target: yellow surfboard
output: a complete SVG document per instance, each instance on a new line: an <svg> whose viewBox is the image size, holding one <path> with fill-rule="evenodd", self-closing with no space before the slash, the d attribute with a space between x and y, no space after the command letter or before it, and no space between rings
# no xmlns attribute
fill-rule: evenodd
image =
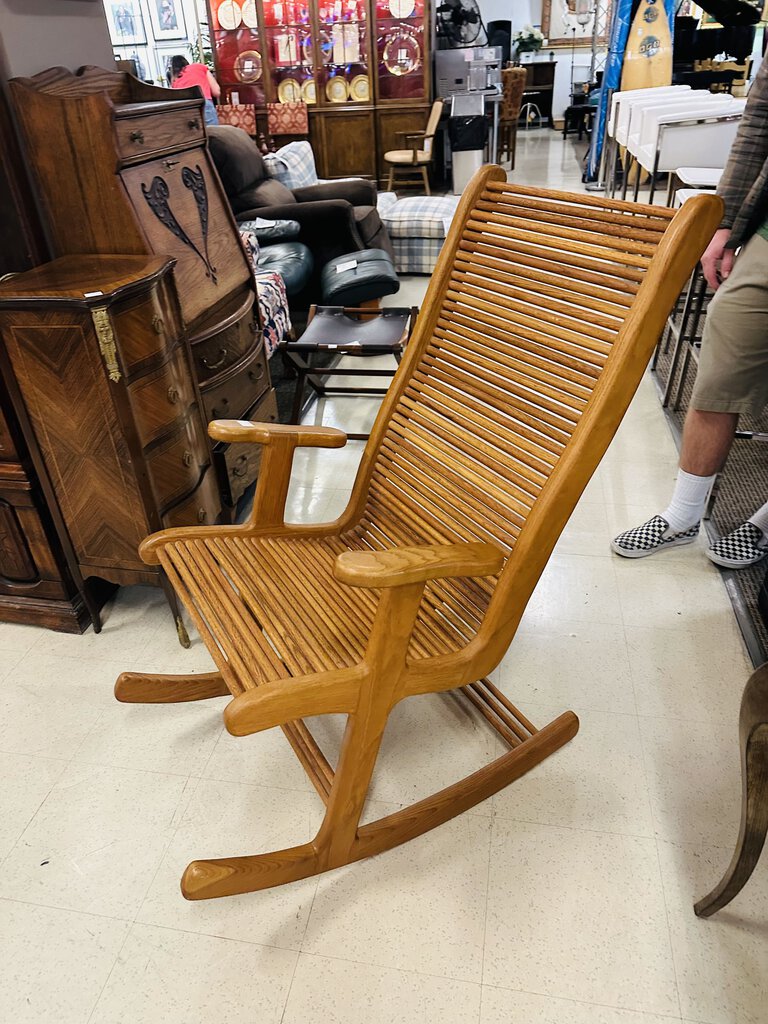
<svg viewBox="0 0 768 1024"><path fill-rule="evenodd" d="M670 85L672 80L672 39L663 0L642 0L630 27L623 63L621 82L621 91Z"/></svg>

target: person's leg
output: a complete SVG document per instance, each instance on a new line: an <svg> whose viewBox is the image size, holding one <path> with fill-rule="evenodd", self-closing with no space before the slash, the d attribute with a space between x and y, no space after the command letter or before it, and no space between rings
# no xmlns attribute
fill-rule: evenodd
<svg viewBox="0 0 768 1024"><path fill-rule="evenodd" d="M643 557L672 546L694 542L715 476L722 468L729 452L740 413L759 412L768 402L768 241L756 235L744 248L727 280L719 288L708 309L697 378L685 424L678 479L668 508L642 525L618 535L611 544L613 551L625 557Z"/></svg>
<svg viewBox="0 0 768 1024"><path fill-rule="evenodd" d="M687 473L702 477L707 477L717 473L723 468L733 442L739 414L706 411L690 408L686 414L680 457L680 468Z"/></svg>

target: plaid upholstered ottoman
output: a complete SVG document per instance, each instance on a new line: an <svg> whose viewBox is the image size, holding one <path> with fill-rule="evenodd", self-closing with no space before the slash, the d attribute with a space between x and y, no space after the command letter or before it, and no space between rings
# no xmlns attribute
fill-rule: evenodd
<svg viewBox="0 0 768 1024"><path fill-rule="evenodd" d="M460 198L456 196L415 196L398 200L379 214L387 229L393 244L396 270L401 274L431 274L435 265Z"/></svg>

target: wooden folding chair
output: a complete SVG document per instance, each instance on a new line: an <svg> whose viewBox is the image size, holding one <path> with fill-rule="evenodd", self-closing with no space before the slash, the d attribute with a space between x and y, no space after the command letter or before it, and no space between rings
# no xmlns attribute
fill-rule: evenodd
<svg viewBox="0 0 768 1024"><path fill-rule="evenodd" d="M483 167L462 198L412 337L367 444L347 509L335 523L287 526L283 520L293 453L298 446L342 447L346 436L334 429L233 421L213 422L208 431L219 441L260 443L263 454L252 519L245 525L166 530L147 539L140 548L145 561L162 566L197 627L218 668L206 676L124 673L115 685L118 699L131 702L175 702L232 694L223 716L228 730L239 737L280 725L328 809L313 841L271 853L192 862L183 874L182 891L190 900L229 895L286 883L384 851L437 826L502 789L574 736L579 722L569 711L538 730L487 678L506 651L555 542L620 422L677 296L721 218L722 202L713 196L695 198L674 215L668 209L509 185L499 167ZM458 689L500 733L510 748L493 763L417 803L369 824L359 824L386 721L394 705L407 696ZM335 771L301 719L330 713L349 716Z"/></svg>

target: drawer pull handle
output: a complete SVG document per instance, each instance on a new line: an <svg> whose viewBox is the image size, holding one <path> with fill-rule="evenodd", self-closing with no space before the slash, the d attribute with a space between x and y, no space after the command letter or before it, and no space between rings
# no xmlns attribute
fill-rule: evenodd
<svg viewBox="0 0 768 1024"><path fill-rule="evenodd" d="M151 319L152 327L155 333L159 335L163 333L164 327L164 321L160 316L156 315Z"/></svg>
<svg viewBox="0 0 768 1024"><path fill-rule="evenodd" d="M218 406L212 409L212 418L216 419L226 414L225 408L220 411ZM228 399L224 397L221 401L221 405L224 407L228 407Z"/></svg>
<svg viewBox="0 0 768 1024"><path fill-rule="evenodd" d="M199 130L201 126L199 119L195 118L188 121L188 128L191 130Z"/></svg>
<svg viewBox="0 0 768 1024"><path fill-rule="evenodd" d="M191 451L185 450L182 457L183 464L187 467L191 466L193 461L193 455Z"/></svg>
<svg viewBox="0 0 768 1024"><path fill-rule="evenodd" d="M251 333L255 335L259 333L259 324L255 321L251 321L249 324L249 329Z"/></svg>
<svg viewBox="0 0 768 1024"><path fill-rule="evenodd" d="M248 470L247 455L243 454L238 457L235 464L232 469L232 475L236 477L242 477L246 475Z"/></svg>
<svg viewBox="0 0 768 1024"><path fill-rule="evenodd" d="M144 143L144 135L143 131L139 130L135 130L131 132L129 137L131 142L141 145Z"/></svg>
<svg viewBox="0 0 768 1024"><path fill-rule="evenodd" d="M226 360L228 353L228 348L221 348L219 351L219 359L213 363L209 362L207 358L203 357L201 361L204 367L209 370L215 370L221 367Z"/></svg>
<svg viewBox="0 0 768 1024"><path fill-rule="evenodd" d="M257 382L263 378L265 371L263 364L258 371L253 369L249 371L249 377L252 382Z"/></svg>
<svg viewBox="0 0 768 1024"><path fill-rule="evenodd" d="M207 516L207 512L205 508L199 507L197 514L197 520L200 525L206 522Z"/></svg>
<svg viewBox="0 0 768 1024"><path fill-rule="evenodd" d="M178 389L174 386L170 386L167 391L167 397L170 404L177 404L179 397L179 393Z"/></svg>
<svg viewBox="0 0 768 1024"><path fill-rule="evenodd" d="M176 166L181 161L167 159L163 161L164 166L169 170Z"/></svg>

